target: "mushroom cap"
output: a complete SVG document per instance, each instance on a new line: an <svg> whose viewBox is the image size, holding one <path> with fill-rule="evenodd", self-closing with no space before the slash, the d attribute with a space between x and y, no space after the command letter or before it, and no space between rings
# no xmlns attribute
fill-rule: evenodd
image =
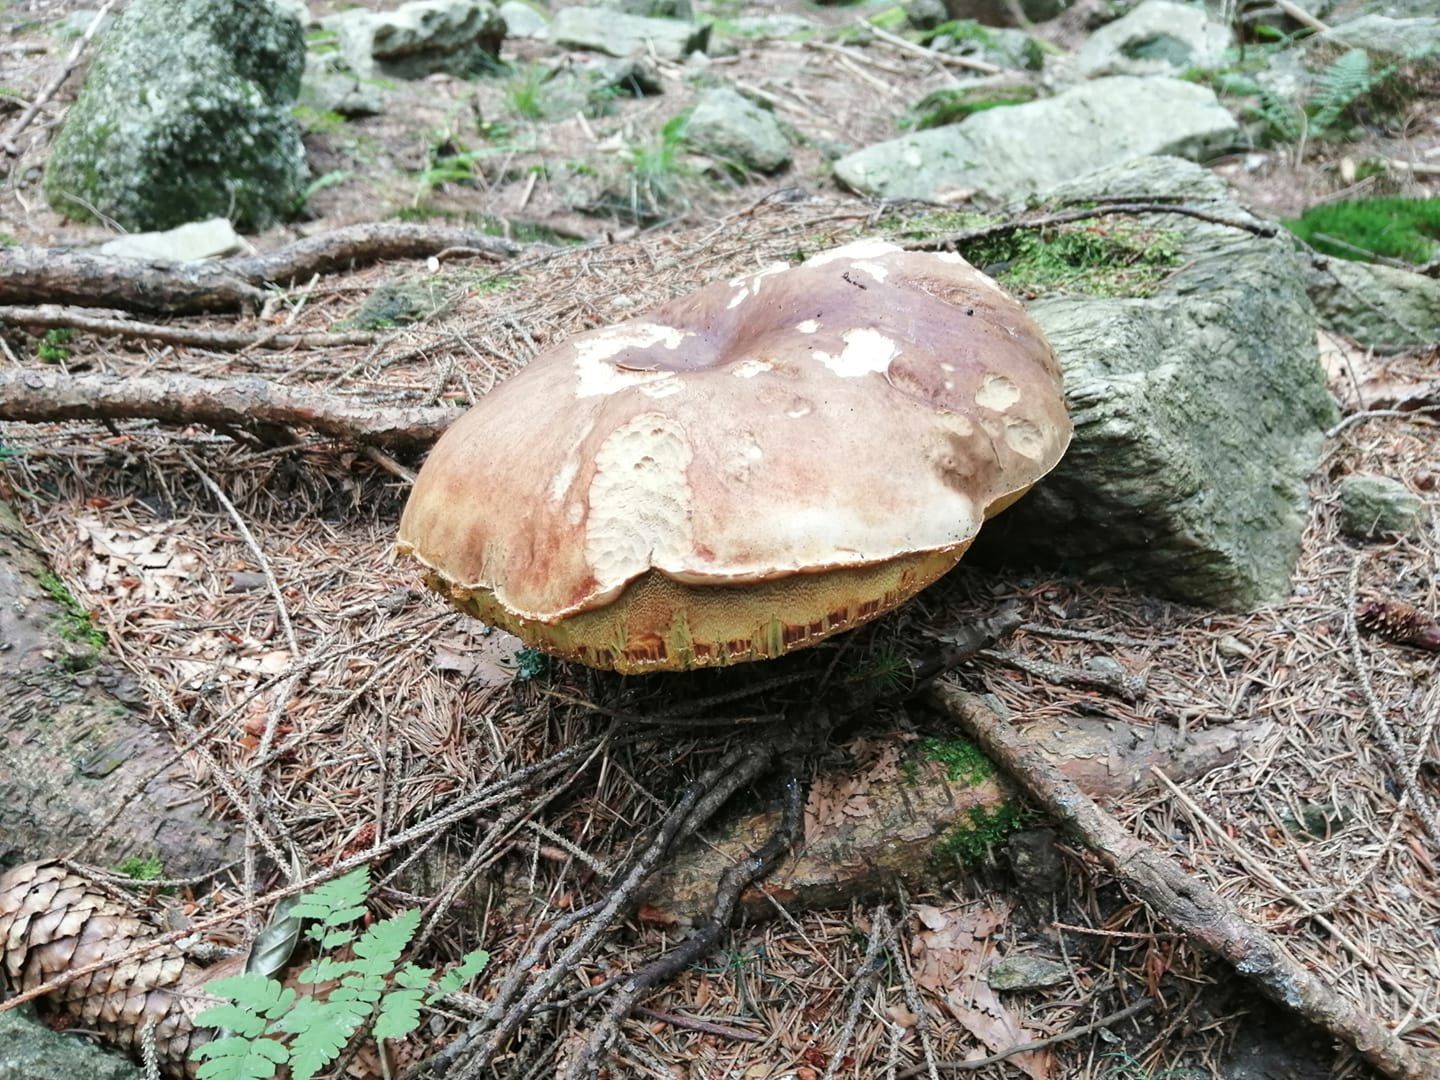
<svg viewBox="0 0 1440 1080"><path fill-rule="evenodd" d="M895 607L954 565L988 516L1009 504L1056 464L1071 438L1058 364L1040 330L1015 300L957 255L912 252L868 239L813 256L799 266L776 265L676 298L645 315L569 338L537 357L445 431L422 468L401 521L398 547L429 568L428 582L462 608L544 649L595 666L625 671L685 668L769 657L819 640Z"/></svg>

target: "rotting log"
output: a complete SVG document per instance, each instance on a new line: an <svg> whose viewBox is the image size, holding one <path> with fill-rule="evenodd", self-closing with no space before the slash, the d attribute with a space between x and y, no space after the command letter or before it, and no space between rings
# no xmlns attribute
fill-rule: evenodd
<svg viewBox="0 0 1440 1080"><path fill-rule="evenodd" d="M929 693L930 703L958 726L1036 803L1097 857L1133 895L1187 938L1253 982L1267 997L1349 1044L1371 1067L1396 1080L1433 1080L1440 1075L1440 1053L1404 1043L1398 1032L1340 996L1323 978L1294 958L1275 935L1250 921L1236 906L1184 871L1179 865L1133 835L1082 791L1031 736L1019 732L985 700L949 684L937 683Z"/></svg>
<svg viewBox="0 0 1440 1080"><path fill-rule="evenodd" d="M227 258L209 263L161 264L64 250L18 247L0 250L0 303L60 303L177 315L236 311L261 306L266 298L265 285L280 284L390 259L422 258L458 249L500 262L521 252L521 244L458 226L392 222L350 226L301 240L271 252Z"/></svg>
<svg viewBox="0 0 1440 1080"><path fill-rule="evenodd" d="M811 789L837 791L850 802L807 833L806 841L771 874L762 888L791 911L841 907L882 896L900 881L913 891L932 887L955 875L956 863L1015 826L1012 813L1017 787L971 748L972 762L945 761L933 742L911 741L893 767L857 785L853 769L831 769L814 779ZM1269 723L1241 723L1184 734L1167 727L1149 727L1073 716L1031 725L1028 735L1067 776L1093 796L1112 797L1153 786L1152 766L1177 779L1200 775L1228 761L1268 731ZM774 833L781 811L769 807L728 820L704 842L691 845L655 877L643 896L642 917L664 922L687 921L700 915L712 899L716 882L728 866L746 858ZM742 898L742 910L751 918L771 917L775 910L763 892L753 887Z"/></svg>
<svg viewBox="0 0 1440 1080"><path fill-rule="evenodd" d="M179 374L133 377L106 374L68 374L54 370L13 369L0 372L0 420L31 422L78 420L151 419L174 424L201 424L222 429L257 430L272 437L275 429L307 428L324 435L395 448L422 448L431 444L461 413L451 406L384 407L368 403L362 399L276 383L253 377L209 378Z"/></svg>
<svg viewBox="0 0 1440 1080"><path fill-rule="evenodd" d="M230 825L207 817L204 794L183 782L172 741L131 711L135 698L125 682L92 646L67 641L61 631L80 617L56 597L62 587L50 571L42 549L8 505L0 501L0 726L0 865L67 853L92 836L96 838L76 856L112 867L128 857L160 860L167 875L184 876L208 873L239 856L238 832ZM138 793L104 832L118 801L138 787Z"/></svg>

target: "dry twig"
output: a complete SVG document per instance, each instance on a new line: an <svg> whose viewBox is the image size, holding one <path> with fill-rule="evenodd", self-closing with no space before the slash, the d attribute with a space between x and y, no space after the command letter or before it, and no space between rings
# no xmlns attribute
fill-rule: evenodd
<svg viewBox="0 0 1440 1080"><path fill-rule="evenodd" d="M38 307L0 306L0 323L39 329L70 328L101 337L114 337L156 341L161 343L223 351L254 349L280 350L322 348L373 344L379 336L370 332L320 333L286 333L276 329L251 332L184 326L168 326L95 316L47 303Z"/></svg>

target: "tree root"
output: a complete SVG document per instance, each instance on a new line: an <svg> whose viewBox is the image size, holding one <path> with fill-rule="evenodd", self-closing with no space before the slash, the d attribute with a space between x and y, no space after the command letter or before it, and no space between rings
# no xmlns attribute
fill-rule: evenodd
<svg viewBox="0 0 1440 1080"><path fill-rule="evenodd" d="M177 315L235 311L260 307L266 298L265 287L390 259L429 257L451 249L462 249L500 262L523 251L520 244L461 227L397 222L354 225L292 243L273 252L229 258L210 263L164 265L54 249L26 248L0 249L0 303L60 303Z"/></svg>
<svg viewBox="0 0 1440 1080"><path fill-rule="evenodd" d="M373 332L317 333L297 333L276 327L256 332L152 324L86 314L55 305L46 304L36 307L0 306L0 323L36 329L70 328L100 337L115 337L154 341L166 344L203 348L218 351L234 351L263 348L277 350L319 348L374 344L379 336Z"/></svg>
<svg viewBox="0 0 1440 1080"><path fill-rule="evenodd" d="M1096 854L1126 887L1195 943L1233 966L1237 972L1251 979L1267 996L1351 1045L1365 1061L1386 1075L1401 1080L1425 1080L1440 1075L1440 1059L1406 1043L1377 1019L1347 1003L1315 975L1290 956L1273 935L1250 922L1233 905L1129 833L1058 769L1037 745L1017 731L981 699L950 685L937 684L929 694L930 703L954 721L1036 802Z"/></svg>
<svg viewBox="0 0 1440 1080"><path fill-rule="evenodd" d="M201 424L222 429L257 429L276 442L274 428L308 428L325 435L396 448L421 448L434 442L461 410L443 407L378 407L353 397L328 394L250 377L219 379L176 374L146 377L93 374L69 375L54 371L24 370L0 371L0 420L35 422L79 420L150 419L181 425Z"/></svg>

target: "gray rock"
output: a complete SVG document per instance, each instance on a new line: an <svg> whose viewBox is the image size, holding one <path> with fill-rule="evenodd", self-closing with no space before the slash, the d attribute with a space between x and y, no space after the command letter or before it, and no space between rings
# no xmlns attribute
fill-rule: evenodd
<svg viewBox="0 0 1440 1080"><path fill-rule="evenodd" d="M704 51L710 35L710 24L629 15L604 8L569 7L556 14L546 32L547 39L560 46L595 51L618 57L625 57L636 51L647 51L652 45L659 59L679 60L696 50Z"/></svg>
<svg viewBox="0 0 1440 1080"><path fill-rule="evenodd" d="M907 0L903 7L910 25L915 29L928 30L934 29L949 18L943 0Z"/></svg>
<svg viewBox="0 0 1440 1080"><path fill-rule="evenodd" d="M298 104L319 113L335 113L349 118L377 115L384 110L384 98L380 82L372 77L363 77L354 71L340 52L312 53L307 56L306 67L302 81Z"/></svg>
<svg viewBox="0 0 1440 1080"><path fill-rule="evenodd" d="M973 19L990 26L1011 26L1015 24L1012 6L1009 0L944 0L949 19ZM1019 8L1029 22L1043 22L1055 18L1070 7L1074 0L1019 0Z"/></svg>
<svg viewBox="0 0 1440 1080"><path fill-rule="evenodd" d="M205 221L189 223L163 232L134 233L119 237L100 246L97 253L109 257L141 260L157 263L180 263L224 256L246 250L247 246L226 218L214 218Z"/></svg>
<svg viewBox="0 0 1440 1080"><path fill-rule="evenodd" d="M81 91L53 146L44 182L51 206L73 218L108 217L130 230L160 229L217 215L229 216L243 227L262 228L294 211L303 197L307 172L304 150L290 110L299 89L306 54L302 26L266 0L133 0L103 41Z"/></svg>
<svg viewBox="0 0 1440 1080"><path fill-rule="evenodd" d="M929 46L936 50L974 56L1001 67L1024 70L1037 71L1043 68L1045 53L1039 41L1023 30L1009 28L985 26L974 20L951 21L943 33L936 34L929 42Z"/></svg>
<svg viewBox="0 0 1440 1080"><path fill-rule="evenodd" d="M1146 0L1127 15L1096 30L1081 47L1076 58L1076 69L1086 77L1119 74L1177 74L1189 68L1212 70L1225 66L1226 51L1233 41L1228 26L1210 20L1204 10L1169 0Z"/></svg>
<svg viewBox="0 0 1440 1080"><path fill-rule="evenodd" d="M1426 345L1440 339L1440 279L1388 266L1319 256L1310 261L1306 285L1323 327L1369 347L1405 347Z"/></svg>
<svg viewBox="0 0 1440 1080"><path fill-rule="evenodd" d="M597 0L596 5L628 14L645 17L690 20L693 16L690 0Z"/></svg>
<svg viewBox="0 0 1440 1080"><path fill-rule="evenodd" d="M1315 316L1288 236L1265 238L1225 226L1170 215L1147 222L1174 234L1180 266L1148 299L1045 297L1029 307L1060 357L1076 434L1060 466L1015 507L988 525L982 542L1008 559L1035 560L1101 579L1120 580L1169 597L1225 609L1245 609L1286 595L1306 518L1306 482L1319 457L1324 430L1336 419L1317 354ZM1108 168L1053 189L1046 197L1066 203L1147 194L1209 209L1227 218L1247 220L1220 179L1201 167L1175 158L1151 158Z"/></svg>
<svg viewBox="0 0 1440 1080"><path fill-rule="evenodd" d="M1043 828L1014 833L1006 842L1006 848L1012 871L1021 890L1027 893L1041 896L1056 892L1064 884L1065 870L1063 861L1056 847L1057 835L1054 830Z"/></svg>
<svg viewBox="0 0 1440 1080"><path fill-rule="evenodd" d="M599 62L586 69L595 89L610 89L635 97L663 94L663 83L658 66L648 56L636 55L622 59Z"/></svg>
<svg viewBox="0 0 1440 1080"><path fill-rule="evenodd" d="M1349 474L1338 483L1340 526L1344 534L1361 539L1370 539L1388 535L1413 533L1424 523L1428 515L1424 501L1399 481L1383 476L1367 474Z"/></svg>
<svg viewBox="0 0 1440 1080"><path fill-rule="evenodd" d="M758 172L770 173L785 167L791 159L790 142L775 117L732 89L722 87L708 91L695 107L685 127L685 139L695 149L723 163Z"/></svg>
<svg viewBox="0 0 1440 1080"><path fill-rule="evenodd" d="M1037 191L1093 169L1145 155L1203 156L1237 142L1239 125L1208 88L1175 79L1116 76L1078 85L1050 99L982 111L958 123L873 145L836 162L836 178L860 194L893 198L934 199L957 189L971 189L1001 198Z"/></svg>
<svg viewBox="0 0 1440 1080"><path fill-rule="evenodd" d="M987 982L994 989L1002 991L1026 991L1067 984L1071 981L1069 971L1063 963L1029 954L1017 954L1003 959L993 964L987 975Z"/></svg>
<svg viewBox="0 0 1440 1080"><path fill-rule="evenodd" d="M515 38L533 38L542 36L549 22L548 16L523 0L506 0L498 8L499 14L505 23L508 37Z"/></svg>
<svg viewBox="0 0 1440 1080"><path fill-rule="evenodd" d="M468 76L494 69L498 61L499 49L506 32L506 22L489 0L416 0L389 11L350 10L322 20L322 25L337 33L339 47L351 69L360 76L415 79L438 73Z"/></svg>
<svg viewBox="0 0 1440 1080"><path fill-rule="evenodd" d="M740 16L728 22L727 33L736 37L751 40L785 38L809 33L820 29L819 24L802 16L790 14Z"/></svg>
<svg viewBox="0 0 1440 1080"><path fill-rule="evenodd" d="M27 1006L0 1014L0 1078L12 1080L141 1080L141 1072L124 1057L99 1049L95 1042L85 1036L54 1031L36 1018Z"/></svg>
<svg viewBox="0 0 1440 1080"><path fill-rule="evenodd" d="M419 281L391 281L383 283L373 290L352 317L335 325L337 329L372 330L410 324L432 316L445 307L445 296L432 282Z"/></svg>
<svg viewBox="0 0 1440 1080"><path fill-rule="evenodd" d="M1322 36L1324 40L1347 47L1400 56L1415 56L1440 51L1440 17L1392 18L1380 15L1364 15L1334 27Z"/></svg>

